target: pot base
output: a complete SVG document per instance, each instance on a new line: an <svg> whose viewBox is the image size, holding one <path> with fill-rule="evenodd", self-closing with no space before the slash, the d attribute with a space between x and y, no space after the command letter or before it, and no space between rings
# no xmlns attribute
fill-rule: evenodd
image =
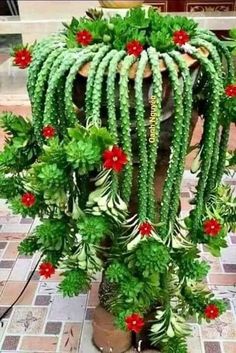
<svg viewBox="0 0 236 353"><path fill-rule="evenodd" d="M126 331L121 330L116 328L114 324L114 319L113 315L109 313L103 308L99 305L95 310L94 314L93 323L92 322L93 328L93 341L95 345L101 352L106 353L122 353L127 352L130 347L132 343L131 338L131 333Z"/></svg>

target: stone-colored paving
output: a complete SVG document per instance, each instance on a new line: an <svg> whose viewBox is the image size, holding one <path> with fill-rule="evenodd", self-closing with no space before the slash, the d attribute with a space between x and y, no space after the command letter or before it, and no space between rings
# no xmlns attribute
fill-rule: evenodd
<svg viewBox="0 0 236 353"><path fill-rule="evenodd" d="M91 342L92 329L91 322L93 311L98 302L99 277L92 284L90 292L74 298L64 298L56 291L59 280L59 273L57 272L48 280L41 278L36 271L23 296L3 321L3 326L0 325L0 349L1 353L13 352L18 353L32 352L37 353L94 353L98 352ZM218 319L211 323L202 325L192 324L192 335L189 339L189 353L236 353L236 234L229 234L228 239L229 247L223 251L221 259L216 259L206 252L202 255L211 265L211 270L208 277L208 283L218 296L228 299L228 311ZM17 250L18 243L33 229L36 224L32 219L25 219L11 214L4 201L0 199L0 315L7 309L19 294L38 260L38 255L31 257L19 256ZM182 186L182 205L186 214L191 207L188 202L191 197L195 182L187 173ZM232 185L236 184L236 179L229 181Z"/></svg>

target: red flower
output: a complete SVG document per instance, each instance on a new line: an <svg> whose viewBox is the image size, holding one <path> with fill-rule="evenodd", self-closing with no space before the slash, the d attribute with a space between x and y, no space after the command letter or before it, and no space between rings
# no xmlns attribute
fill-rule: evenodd
<svg viewBox="0 0 236 353"><path fill-rule="evenodd" d="M135 333L139 333L144 325L144 321L142 317L137 314L132 314L132 315L126 318L125 323L126 321L126 326L129 331L134 331Z"/></svg>
<svg viewBox="0 0 236 353"><path fill-rule="evenodd" d="M236 84L229 84L225 89L225 94L229 97L236 97Z"/></svg>
<svg viewBox="0 0 236 353"><path fill-rule="evenodd" d="M210 236L214 237L215 236L221 231L222 227L220 223L215 219L208 219L210 220L206 220L203 225L204 233L205 233Z"/></svg>
<svg viewBox="0 0 236 353"><path fill-rule="evenodd" d="M32 61L32 56L30 50L24 48L22 49L16 50L14 54L14 64L19 67L19 68L24 69L29 66Z"/></svg>
<svg viewBox="0 0 236 353"><path fill-rule="evenodd" d="M126 46L126 49L129 55L133 55L132 54L136 56L136 57L140 56L141 52L143 51L143 47L141 43L140 42L136 40L131 40L133 41L128 42Z"/></svg>
<svg viewBox="0 0 236 353"><path fill-rule="evenodd" d="M125 153L124 153L122 149L116 146L112 146L114 147L110 150L109 149L104 151L103 156L104 163L103 164L104 168L108 169L112 169L117 172L120 172L127 163L127 157Z"/></svg>
<svg viewBox="0 0 236 353"><path fill-rule="evenodd" d="M207 306L204 311L205 315L205 317L211 320L217 319L216 318L220 315L219 310L217 306L213 304L211 304Z"/></svg>
<svg viewBox="0 0 236 353"><path fill-rule="evenodd" d="M49 278L55 273L55 269L53 265L52 264L48 262L44 262L43 264L42 262L39 268L39 272L40 276L44 276L45 278Z"/></svg>
<svg viewBox="0 0 236 353"><path fill-rule="evenodd" d="M27 207L32 207L35 203L36 199L34 195L31 193L26 193L22 195L21 200L22 204Z"/></svg>
<svg viewBox="0 0 236 353"><path fill-rule="evenodd" d="M93 40L93 36L92 35L89 31L86 30L82 30L84 31L77 32L76 37L77 42L82 45L85 46L89 45Z"/></svg>
<svg viewBox="0 0 236 353"><path fill-rule="evenodd" d="M187 43L185 42L188 42L190 38L187 32L183 30L178 30L180 31L175 31L173 34L173 39L174 43L178 45L183 45Z"/></svg>
<svg viewBox="0 0 236 353"><path fill-rule="evenodd" d="M153 229L152 225L150 223L146 222L142 223L139 227L139 230L142 236L150 237L151 233L151 232Z"/></svg>
<svg viewBox="0 0 236 353"><path fill-rule="evenodd" d="M56 133L56 132L55 128L50 125L48 125L44 127L42 131L42 135L46 138L48 139L54 137Z"/></svg>

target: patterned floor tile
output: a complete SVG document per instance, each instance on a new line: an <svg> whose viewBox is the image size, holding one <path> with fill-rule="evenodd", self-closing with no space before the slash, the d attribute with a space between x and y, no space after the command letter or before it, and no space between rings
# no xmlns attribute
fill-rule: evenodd
<svg viewBox="0 0 236 353"><path fill-rule="evenodd" d="M9 333L14 334L18 333L19 334L39 334L43 332L43 330L47 313L47 308L32 307L28 308L27 307L23 308L21 307L19 308L15 308L10 322L7 331Z"/></svg>
<svg viewBox="0 0 236 353"><path fill-rule="evenodd" d="M56 295L52 300L51 308L49 313L48 320L55 321L59 320L57 321L65 320L63 321L83 322L85 314L87 297L86 295L81 295L77 297L69 298L64 298L60 295Z"/></svg>
<svg viewBox="0 0 236 353"><path fill-rule="evenodd" d="M39 285L38 293L41 294L54 295L58 293L58 286L59 282L41 282Z"/></svg>
<svg viewBox="0 0 236 353"><path fill-rule="evenodd" d="M81 331L82 325L78 323L66 323L63 330L61 342L59 351L63 352L64 353L68 352L72 353L76 353L78 352L78 348L81 335ZM89 349L87 352L91 353L90 352Z"/></svg>
<svg viewBox="0 0 236 353"><path fill-rule="evenodd" d="M201 326L202 336L204 340L227 339L232 339L236 340L236 323L233 315L232 312L226 312L220 317L211 323L207 324L204 324Z"/></svg>

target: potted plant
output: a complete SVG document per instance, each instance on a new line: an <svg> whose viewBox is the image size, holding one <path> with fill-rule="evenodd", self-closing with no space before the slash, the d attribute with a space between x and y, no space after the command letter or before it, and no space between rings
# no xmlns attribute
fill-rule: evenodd
<svg viewBox="0 0 236 353"><path fill-rule="evenodd" d="M100 18L73 20L63 32L35 44L33 48L17 48L14 53L14 63L22 68L29 66L27 86L32 105L32 122L8 113L2 116L2 125L8 134L7 143L0 156L2 197L7 198L12 210L25 216L40 217L41 223L30 236L21 243L19 251L28 255L38 250L42 252L43 260L39 268L40 274L49 277L59 268L63 271L59 290L65 295L74 296L89 288L91 279L97 271L102 271L103 277L100 289L100 305L95 312L93 342L105 351L124 352L132 343L151 345L166 353L187 352L186 339L190 331L186 321L190 315L195 315L199 321L216 319L226 308L224 303L213 296L202 282L210 267L206 261L201 260L198 245L204 244L214 256L219 256L221 248L226 246L226 233L235 226L235 200L228 186L220 183L224 172L229 129L236 104L236 88L231 58L227 48L210 32L199 29L195 21L182 17L162 16L150 8L147 16L142 9L133 9L123 18L116 16L109 19ZM199 174L192 212L183 219L180 214L180 188L190 136L198 114L205 118L204 132L199 145L199 154L193 169ZM226 61L227 67L222 66L221 57Z"/></svg>

